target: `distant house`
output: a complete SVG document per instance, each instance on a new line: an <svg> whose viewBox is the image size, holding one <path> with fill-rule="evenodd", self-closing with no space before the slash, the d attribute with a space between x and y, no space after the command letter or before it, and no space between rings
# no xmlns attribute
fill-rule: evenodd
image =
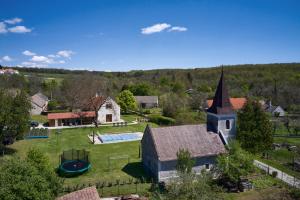
<svg viewBox="0 0 300 200"><path fill-rule="evenodd" d="M263 108L266 112L271 113L272 116L277 116L281 117L285 116L285 112L283 108L280 106L276 106L272 105L272 103L273 102L269 101L261 106L263 107Z"/></svg>
<svg viewBox="0 0 300 200"><path fill-rule="evenodd" d="M90 187L79 190L65 195L57 198L56 200L100 200L100 199L99 195L95 186L91 187Z"/></svg>
<svg viewBox="0 0 300 200"><path fill-rule="evenodd" d="M7 75L19 74L18 70L16 70L8 68L9 69L0 69L0 75L8 74Z"/></svg>
<svg viewBox="0 0 300 200"><path fill-rule="evenodd" d="M30 97L31 105L31 112L30 110L31 115L39 115L43 112L47 110L47 106L49 101L47 97L41 93L40 92Z"/></svg>
<svg viewBox="0 0 300 200"><path fill-rule="evenodd" d="M226 153L225 146L230 140L235 138L236 134L236 114L231 103L224 80L223 69L222 72L213 101L209 108L207 110L207 124L193 125L172 126L168 127L152 128L149 126L146 127L141 143L142 153L142 162L144 169L158 181L166 181L170 178L176 176L177 152L181 149L185 149L189 151L192 157L196 161L193 170L197 173L204 169L209 170L215 165L216 157L221 154Z"/></svg>
<svg viewBox="0 0 300 200"><path fill-rule="evenodd" d="M179 126L157 128L152 128L149 126L146 127L141 143L142 149L142 162L145 169L151 175L158 181L166 181L170 178L176 176L177 152L181 149L187 149L195 160L195 165L193 169L196 173L200 173L202 169L210 170L215 163L216 156L222 153L225 153L225 148L218 134L212 132L208 132L206 125L185 125Z"/></svg>
<svg viewBox="0 0 300 200"><path fill-rule="evenodd" d="M139 107L142 108L153 108L158 107L158 96L135 96L136 101Z"/></svg>
<svg viewBox="0 0 300 200"><path fill-rule="evenodd" d="M119 122L121 121L120 116L120 107L112 98L108 97L99 96L95 96L92 100L91 102L87 103L87 104L83 110L85 111L74 112L62 113L50 113L48 114L48 118L49 126L64 126L79 125L83 125L92 124L95 117L96 117L95 112L95 107L98 111L98 123L102 124L109 123Z"/></svg>
<svg viewBox="0 0 300 200"><path fill-rule="evenodd" d="M246 104L247 100L246 98L231 98L229 99L232 106L235 111L237 111L243 108L244 105ZM211 99L209 100L207 100L206 103L206 107L208 108L212 106L213 102L213 100Z"/></svg>

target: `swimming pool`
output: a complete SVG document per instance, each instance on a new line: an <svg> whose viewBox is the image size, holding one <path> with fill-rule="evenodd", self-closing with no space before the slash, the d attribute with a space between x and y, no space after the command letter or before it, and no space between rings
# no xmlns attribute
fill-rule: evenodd
<svg viewBox="0 0 300 200"><path fill-rule="evenodd" d="M114 143L121 142L132 141L141 140L142 138L143 133L139 132L135 132L133 133L129 133L111 134L103 134L98 136L98 137L102 144L103 143Z"/></svg>

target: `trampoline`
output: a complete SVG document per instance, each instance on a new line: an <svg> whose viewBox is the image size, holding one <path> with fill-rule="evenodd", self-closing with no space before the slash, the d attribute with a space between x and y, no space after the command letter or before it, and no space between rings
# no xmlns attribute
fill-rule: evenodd
<svg viewBox="0 0 300 200"><path fill-rule="evenodd" d="M60 157L60 162L59 171L61 175L70 176L80 175L81 174L89 170L91 166L90 162L89 161L89 152L88 152L84 150L80 150L70 149L72 150L64 151L63 153Z"/></svg>

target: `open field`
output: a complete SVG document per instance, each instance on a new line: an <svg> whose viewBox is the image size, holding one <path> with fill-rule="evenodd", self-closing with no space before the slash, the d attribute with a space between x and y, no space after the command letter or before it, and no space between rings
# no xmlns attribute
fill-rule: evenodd
<svg viewBox="0 0 300 200"><path fill-rule="evenodd" d="M65 185L84 184L94 183L98 181L113 181L119 179L139 178L140 177L145 176L141 164L140 165L139 150L140 142L130 142L99 145L92 145L88 139L87 135L91 133L93 129L100 133L111 133L144 131L147 123L140 123L140 124L124 127L102 127L97 130L93 128L88 128L66 129L62 130L61 134L57 136L54 130L52 130L49 139L43 139L23 140L19 141L8 147L16 155L21 157L25 157L27 151L31 148L38 148L49 157L53 169L57 168L59 164L59 156L63 150L74 149L87 149L90 153L90 159L92 166L90 171L80 176L72 178L65 178ZM109 171L108 162L108 158L116 156L129 156L130 160L128 164L128 159L118 159L113 161ZM149 123L152 127L157 125Z"/></svg>

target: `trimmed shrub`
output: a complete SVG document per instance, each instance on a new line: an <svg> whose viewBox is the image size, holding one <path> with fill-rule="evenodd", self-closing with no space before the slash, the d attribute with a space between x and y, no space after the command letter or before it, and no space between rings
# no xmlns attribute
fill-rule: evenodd
<svg viewBox="0 0 300 200"><path fill-rule="evenodd" d="M176 121L172 118L166 117L159 115L149 115L149 121L160 125L173 125L175 122Z"/></svg>
<svg viewBox="0 0 300 200"><path fill-rule="evenodd" d="M277 171L273 171L272 173L272 177L275 177L273 178L277 177L278 172Z"/></svg>

